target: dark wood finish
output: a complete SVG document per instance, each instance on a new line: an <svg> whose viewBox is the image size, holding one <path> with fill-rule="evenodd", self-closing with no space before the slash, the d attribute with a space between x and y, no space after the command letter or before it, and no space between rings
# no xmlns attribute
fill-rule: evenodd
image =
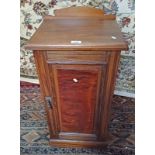
<svg viewBox="0 0 155 155"><path fill-rule="evenodd" d="M45 103L45 107L47 112L47 118L49 126L50 136L52 138L58 138L58 134L60 131L60 126L58 122L59 122L59 117L58 110L57 106L59 105L56 104L54 99L56 95L55 96L55 92L53 80L50 79L50 76L48 68L48 64L46 62L46 52L34 51L34 56L38 73L41 89L41 90L43 97L43 98L47 96L52 96L54 105L53 108L54 109L49 109ZM46 103L46 101L44 102Z"/></svg>
<svg viewBox="0 0 155 155"><path fill-rule="evenodd" d="M111 51L111 56L110 54L109 62L107 68L105 83L103 83L103 84L100 95L101 104L100 105L100 118L99 120L101 124L99 130L99 139L102 140L108 135L108 125L110 116L110 112L112 96L114 91L115 82L116 76L118 65L120 54L120 53L113 51Z"/></svg>
<svg viewBox="0 0 155 155"><path fill-rule="evenodd" d="M45 17L49 19L54 18L73 18L71 17L78 18L95 18L97 17L98 19L102 19L115 20L116 16L115 18L115 15L109 14L104 14L104 11L102 10L89 7L84 7L85 6L81 7L71 7L59 10L56 10L55 12L55 16L53 17L49 16Z"/></svg>
<svg viewBox="0 0 155 155"><path fill-rule="evenodd" d="M74 139L78 140L82 140L85 141L83 140L89 141L87 140L96 141L97 140L97 136L94 134L90 134L80 133L74 132L76 133L70 132L72 133L68 132L60 132L59 137L60 139L64 139L65 141L65 139L70 140L76 140Z"/></svg>
<svg viewBox="0 0 155 155"><path fill-rule="evenodd" d="M85 7L86 6L82 7L71 7L59 10L56 10L55 12L55 16L58 17L58 16L63 17L81 17L79 18L84 17L103 17L104 15L104 11L102 10L89 7Z"/></svg>
<svg viewBox="0 0 155 155"><path fill-rule="evenodd" d="M87 54L81 54L81 51L79 54L71 53L70 51L70 54L65 54L62 52L55 54L54 55L51 51L47 52L47 57L48 63L59 64L59 63L62 64L62 63L65 64L65 63L70 64L106 64L108 62L109 54L108 52L102 52L102 54L90 54L90 52Z"/></svg>
<svg viewBox="0 0 155 155"><path fill-rule="evenodd" d="M127 44L123 41L121 33L113 15L104 15L103 11L97 9L85 7L77 7L75 8L68 8L56 11L54 17L50 16L46 16L43 23L25 47L33 50L43 97L45 100L45 104L50 134L50 144L54 146L67 147L101 147L109 143L108 125L110 114L111 103L119 60L121 50L127 50ZM82 42L79 44L71 44L71 40Z"/></svg>
<svg viewBox="0 0 155 155"><path fill-rule="evenodd" d="M59 139L52 139L50 140L50 144L57 147L83 147L90 148L94 147L102 148L105 146L106 146L114 141L115 137L109 134L108 134L107 138L103 141L99 141L95 140L95 137L92 139L93 136L88 136L92 138L90 139L85 140L86 135L81 135L82 138L81 139L77 139L80 137L74 137L78 140L72 139L74 140L64 139L60 137Z"/></svg>
<svg viewBox="0 0 155 155"><path fill-rule="evenodd" d="M56 85L58 86L58 94L57 98L59 98L58 104L60 105L61 117L61 131L66 132L74 132L89 133L93 133L94 129L94 124L93 120L94 116L94 110L96 105L97 99L97 91L99 86L100 76L101 66L87 66L73 65L75 66L69 65L62 65L60 66L54 66L55 76Z"/></svg>
<svg viewBox="0 0 155 155"><path fill-rule="evenodd" d="M127 50L127 45L128 44L123 41L121 32L117 23L113 20L111 19L115 19L110 17L114 15L111 15L104 15L104 12L100 10L92 8L84 7L76 7L74 8L70 7L72 8L63 9L56 11L56 17L49 17L44 18L44 21L40 27L25 47L26 48L30 48L34 50L70 50L110 50L116 49L119 50ZM79 40L83 42L79 45L71 44L72 39L73 40ZM113 39L112 36L114 36L118 39ZM105 16L107 17L104 19Z"/></svg>
<svg viewBox="0 0 155 155"><path fill-rule="evenodd" d="M122 36L119 28L117 24L117 23L112 20L84 19L78 19L74 18L72 19L58 19L48 20L48 19L44 21L39 29L38 29L37 33L35 33L26 47L28 48L28 47L34 50L65 50L63 49L69 50L87 50L89 49L94 50L98 49L103 50L111 50L115 49L119 50L123 49L126 50L127 46L122 39ZM71 41L75 41L73 40L78 40L82 42L80 45L71 44ZM118 39L112 39L112 36L114 36ZM93 31L91 30L94 29ZM67 45L67 49L66 48Z"/></svg>
<svg viewBox="0 0 155 155"><path fill-rule="evenodd" d="M50 142L51 145L58 147L84 147L88 148L97 147L102 147L107 145L109 141L94 141L88 140L90 141L75 140L70 140L56 139L51 139Z"/></svg>

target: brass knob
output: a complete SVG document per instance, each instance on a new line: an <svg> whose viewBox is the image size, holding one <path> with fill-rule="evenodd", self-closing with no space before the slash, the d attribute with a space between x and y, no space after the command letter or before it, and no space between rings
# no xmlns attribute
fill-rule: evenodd
<svg viewBox="0 0 155 155"><path fill-rule="evenodd" d="M77 83L78 81L78 79L74 78L73 77L73 82Z"/></svg>

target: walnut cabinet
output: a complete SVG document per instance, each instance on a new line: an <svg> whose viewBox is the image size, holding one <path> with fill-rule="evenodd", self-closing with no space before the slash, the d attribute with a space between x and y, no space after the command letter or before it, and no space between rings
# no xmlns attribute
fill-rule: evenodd
<svg viewBox="0 0 155 155"><path fill-rule="evenodd" d="M108 126L110 115L110 108L119 60L121 50L127 50L127 44L123 41L120 29L115 20L115 15L105 15L103 10L86 7L72 7L70 8L62 9L55 12L55 16L46 16L43 21L40 27L28 42L25 48L33 50L41 88L42 95L44 99L45 104L50 135L50 144L54 146L67 147L94 147L106 145L109 141Z"/></svg>

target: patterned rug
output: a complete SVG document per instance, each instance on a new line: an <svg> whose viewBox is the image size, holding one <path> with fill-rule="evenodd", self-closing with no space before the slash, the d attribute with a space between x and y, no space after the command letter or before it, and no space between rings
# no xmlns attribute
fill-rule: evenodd
<svg viewBox="0 0 155 155"><path fill-rule="evenodd" d="M21 155L51 155L49 154L57 155L61 154L66 155L119 155L135 155L134 132L134 119L135 113L134 109L135 107L133 98L130 98L118 96L113 96L111 123L110 121L109 129L111 133L115 137L114 141L104 148L100 149L96 149L90 148L91 149L69 148L56 148L49 145L49 134L46 119L46 114L43 102L40 97L40 89L39 85L22 82L21 83L21 139L21 143L20 145Z"/></svg>

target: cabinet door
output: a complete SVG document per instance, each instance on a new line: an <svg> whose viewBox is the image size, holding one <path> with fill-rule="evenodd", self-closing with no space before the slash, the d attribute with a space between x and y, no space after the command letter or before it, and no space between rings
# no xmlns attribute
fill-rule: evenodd
<svg viewBox="0 0 155 155"><path fill-rule="evenodd" d="M55 101L57 105L59 116L60 136L66 133L68 133L72 134L77 133L77 135L82 136L79 134L86 134L84 135L90 134L88 135L92 134L96 135L97 133L97 124L99 109L99 96L101 81L101 73L103 76L103 66L99 65L49 65L50 77L54 82L55 93L56 95Z"/></svg>

